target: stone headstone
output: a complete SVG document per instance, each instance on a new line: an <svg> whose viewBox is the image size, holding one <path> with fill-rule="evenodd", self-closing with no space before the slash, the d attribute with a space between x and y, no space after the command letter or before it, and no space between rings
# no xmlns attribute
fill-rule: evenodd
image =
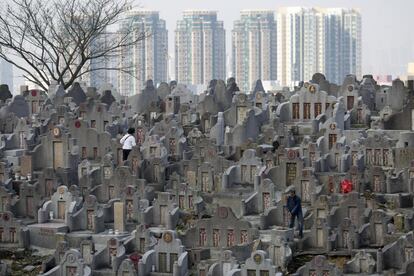
<svg viewBox="0 0 414 276"><path fill-rule="evenodd" d="M109 90L107 90L103 92L103 96L101 98L101 102L107 104L108 107L108 109L111 105L115 100L114 96L113 96L111 91Z"/></svg>
<svg viewBox="0 0 414 276"><path fill-rule="evenodd" d="M404 231L404 218L405 220L404 215L400 214L398 214L394 216L394 218L395 226L398 232L400 232Z"/></svg>
<svg viewBox="0 0 414 276"><path fill-rule="evenodd" d="M4 102L8 99L13 97L12 93L9 90L9 89L8 85L4 84L3 84L1 85L0 86L0 100Z"/></svg>
<svg viewBox="0 0 414 276"><path fill-rule="evenodd" d="M16 116L21 118L24 117L28 117L30 113L29 105L28 104L23 96L19 95L16 95L13 100L9 106L8 109L9 112L13 112Z"/></svg>
<svg viewBox="0 0 414 276"><path fill-rule="evenodd" d="M324 76L322 73L315 73L312 77L312 83L320 84L321 82L326 80L325 74Z"/></svg>
<svg viewBox="0 0 414 276"><path fill-rule="evenodd" d="M27 92L29 89L28 85L21 85L20 88L20 95L22 95L25 93L23 92Z"/></svg>
<svg viewBox="0 0 414 276"><path fill-rule="evenodd" d="M218 106L221 111L227 110L231 105L233 95L227 91L226 86L223 80L215 80L215 82L213 81L212 80L211 85L215 84L213 89L214 93L214 98Z"/></svg>
<svg viewBox="0 0 414 276"><path fill-rule="evenodd" d="M170 90L172 91L177 85L177 81L171 81L169 84Z"/></svg>
<svg viewBox="0 0 414 276"><path fill-rule="evenodd" d="M255 85L253 89L253 96L255 96L257 92L265 92L264 88L262 84L262 82L260 79L256 81L255 84Z"/></svg>
<svg viewBox="0 0 414 276"><path fill-rule="evenodd" d="M86 101L87 97L85 93L81 87L79 83L75 82L72 86L68 93L67 92L67 97L71 97L76 104L79 105L84 102Z"/></svg>
<svg viewBox="0 0 414 276"><path fill-rule="evenodd" d="M97 99L99 98L99 94L97 92L97 88L95 87L87 87L86 92L86 96L89 98Z"/></svg>
<svg viewBox="0 0 414 276"><path fill-rule="evenodd" d="M55 96L58 97L64 97L66 93L63 85L61 83L58 87L58 89L56 91Z"/></svg>
<svg viewBox="0 0 414 276"><path fill-rule="evenodd" d="M125 207L123 202L115 202L114 205L114 229L117 230L122 233L125 229Z"/></svg>
<svg viewBox="0 0 414 276"><path fill-rule="evenodd" d="M234 93L240 91L239 87L237 85L235 78L232 77L227 79L226 87L226 91L232 95L234 95Z"/></svg>
<svg viewBox="0 0 414 276"><path fill-rule="evenodd" d="M353 258L345 264L344 268L344 272L353 274L356 273L371 274L375 272L376 264L376 262L372 255L363 250L358 252L357 252Z"/></svg>
<svg viewBox="0 0 414 276"><path fill-rule="evenodd" d="M27 175L32 174L32 156L28 155L25 155L21 157L21 175L26 177Z"/></svg>
<svg viewBox="0 0 414 276"><path fill-rule="evenodd" d="M159 98L163 99L168 96L171 92L170 86L167 83L163 82L162 82L157 89L157 94Z"/></svg>
<svg viewBox="0 0 414 276"><path fill-rule="evenodd" d="M9 265L1 260L0 261L0 275L9 276L10 274L10 269Z"/></svg>

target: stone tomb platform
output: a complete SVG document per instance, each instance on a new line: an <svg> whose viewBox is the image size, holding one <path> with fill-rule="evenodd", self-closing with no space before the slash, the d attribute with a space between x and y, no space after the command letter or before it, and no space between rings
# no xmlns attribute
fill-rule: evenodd
<svg viewBox="0 0 414 276"><path fill-rule="evenodd" d="M58 233L64 234L68 232L68 227L64 223L54 222L49 223L45 223L28 225L30 236L30 241L31 245L40 247L45 248L56 249L57 244L60 240Z"/></svg>

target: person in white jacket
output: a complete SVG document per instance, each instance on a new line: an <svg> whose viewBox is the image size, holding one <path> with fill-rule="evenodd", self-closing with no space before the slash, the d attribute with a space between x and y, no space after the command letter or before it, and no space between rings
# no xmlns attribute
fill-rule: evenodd
<svg viewBox="0 0 414 276"><path fill-rule="evenodd" d="M135 130L135 128L129 128L126 135L125 135L121 138L120 143L122 144L123 154L123 161L126 161L128 157L129 154L134 146L136 146L136 141L134 136Z"/></svg>

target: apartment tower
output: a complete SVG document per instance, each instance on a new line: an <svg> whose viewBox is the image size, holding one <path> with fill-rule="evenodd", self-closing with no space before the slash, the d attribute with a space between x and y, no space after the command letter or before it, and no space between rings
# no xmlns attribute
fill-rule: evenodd
<svg viewBox="0 0 414 276"><path fill-rule="evenodd" d="M239 20L235 21L232 33L232 73L242 91L247 92L251 91L256 80L260 79L265 80L277 80L277 33L276 22L274 16L274 11L268 10L245 10L241 12L241 16Z"/></svg>
<svg viewBox="0 0 414 276"><path fill-rule="evenodd" d="M127 13L125 20L122 23L118 35L122 36L128 35L131 42L138 37L145 35L145 37L129 47L125 47L121 52L118 61L120 66L125 72L119 72L119 90L121 95L126 96L130 96L141 92L147 80L152 79L156 85L164 81L168 81L168 34L165 21L159 18L159 11L141 10L132 10Z"/></svg>
<svg viewBox="0 0 414 276"><path fill-rule="evenodd" d="M225 32L222 21L217 21L217 11L202 11L190 10L183 12L183 19L178 21L175 33L175 76L177 81L184 84L203 85L207 85L211 79L224 79L226 74Z"/></svg>

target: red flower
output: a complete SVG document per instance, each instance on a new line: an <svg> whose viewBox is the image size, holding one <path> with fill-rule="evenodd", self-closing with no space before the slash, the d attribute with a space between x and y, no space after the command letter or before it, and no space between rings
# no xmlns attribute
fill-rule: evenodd
<svg viewBox="0 0 414 276"><path fill-rule="evenodd" d="M347 193L351 192L353 188L351 180L345 179L341 181L341 189L342 193Z"/></svg>

